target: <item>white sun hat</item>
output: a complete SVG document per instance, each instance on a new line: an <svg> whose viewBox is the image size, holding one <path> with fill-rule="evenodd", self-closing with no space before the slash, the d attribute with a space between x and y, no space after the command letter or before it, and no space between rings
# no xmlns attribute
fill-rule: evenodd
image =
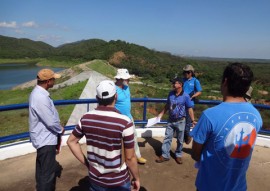
<svg viewBox="0 0 270 191"><path fill-rule="evenodd" d="M124 79L124 80L132 78L131 77L131 76L128 71L127 69L118 69L117 71L117 75L113 78L118 79Z"/></svg>

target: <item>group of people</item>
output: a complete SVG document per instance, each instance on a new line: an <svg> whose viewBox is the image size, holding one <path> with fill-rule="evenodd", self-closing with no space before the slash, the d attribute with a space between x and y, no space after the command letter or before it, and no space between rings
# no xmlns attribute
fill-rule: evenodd
<svg viewBox="0 0 270 191"><path fill-rule="evenodd" d="M246 174L258 131L262 126L262 119L259 113L251 104L246 101L246 95L253 79L253 73L249 67L240 63L232 63L225 68L221 82L221 93L223 97L223 102L217 106L205 110L196 123L193 110L196 98L201 94L202 90L199 80L195 76L194 68L190 65L183 67L183 78L177 77L171 80L173 89L169 92L165 106L158 116L160 119L168 111L168 122L162 147L162 155L157 158L156 162L161 163L169 160L172 139L175 133L177 141L175 156L176 164L182 164L182 153L183 143L189 144L193 137L192 152L192 157L196 162L196 167L198 171L196 182L197 190L247 190ZM107 80L100 82L96 89L97 108L84 114L69 137L67 143L74 156L88 169L91 191L103 191L140 190L140 179L137 163L147 163L146 159L141 156L137 141L135 126L131 112L130 90L128 84L131 77L127 69L118 69L115 81ZM37 149L36 166L36 190L55 190L57 160L55 160L58 137L65 131L60 123L59 116L49 95L48 89L54 86L55 79L61 76L48 69L42 69L37 76L37 85L32 92L29 99L29 112L30 136L33 146ZM83 154L79 141L84 136L86 137L87 155Z"/></svg>

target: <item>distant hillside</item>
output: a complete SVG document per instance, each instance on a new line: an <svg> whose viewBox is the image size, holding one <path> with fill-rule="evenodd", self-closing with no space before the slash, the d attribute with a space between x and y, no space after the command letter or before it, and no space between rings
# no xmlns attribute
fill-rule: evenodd
<svg viewBox="0 0 270 191"><path fill-rule="evenodd" d="M208 57L184 57L186 58L196 60L203 61L201 60L212 61L216 61L233 62L237 62L254 63L270 63L270 59L262 59L246 58L224 58Z"/></svg>
<svg viewBox="0 0 270 191"><path fill-rule="evenodd" d="M76 64L96 59L105 60L117 68L127 68L131 73L141 77L146 81L148 80L155 83L168 83L170 78L174 77L175 75L182 76L182 69L185 65L190 64L195 68L197 77L199 78L201 82L209 88L209 91L213 89L219 89L220 85L219 84L223 69L230 62L240 61L249 65L254 70L256 84L262 89L268 89L270 82L269 76L270 60L262 60L214 58L186 58L173 55L167 52L162 52L149 49L143 46L138 45L119 40L112 40L108 42L100 39L94 39L84 40L76 42L64 44L56 48L42 42L38 42L27 39L18 39L4 36L0 36L0 58L44 58L48 60L48 64L57 61L64 63L72 63L72 65L68 65L69 68Z"/></svg>
<svg viewBox="0 0 270 191"><path fill-rule="evenodd" d="M9 37L1 36L0 34L0 58L27 58L25 57L32 58L47 57L51 54L55 48L43 42L39 41L34 41L27 39L20 39Z"/></svg>

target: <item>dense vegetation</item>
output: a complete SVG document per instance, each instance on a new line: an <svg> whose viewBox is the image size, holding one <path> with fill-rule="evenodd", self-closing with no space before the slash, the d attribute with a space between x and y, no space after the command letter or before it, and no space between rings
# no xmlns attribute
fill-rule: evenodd
<svg viewBox="0 0 270 191"><path fill-rule="evenodd" d="M227 59L201 58L185 58L173 55L169 53L152 50L145 47L119 40L107 42L103 40L97 39L84 40L72 43L65 44L55 48L42 42L37 42L27 39L19 39L8 37L0 36L0 62L5 62L4 58L16 59L21 58L27 58L42 65L60 66L71 67L77 64L95 59L99 59L108 61L113 66L117 68L127 68L131 73L141 77L144 82L149 83L153 83L157 85L162 86L168 82L168 80L176 75L181 76L182 69L186 64L190 64L194 66L196 70L196 73L202 84L205 92L204 96L208 96L211 92L211 96L216 96L215 91L219 90L219 84L223 69L228 63L228 62L239 61L246 63L251 67L255 74L255 80L253 86L256 88L253 94L258 100L263 99L269 100L270 96L258 93L258 90L265 90L270 92L270 80L269 76L270 70L270 60Z"/></svg>
<svg viewBox="0 0 270 191"><path fill-rule="evenodd" d="M21 62L34 62L42 65L72 67L77 64L96 59L104 60L106 64L101 64L104 62L97 62L90 67L94 70L113 78L112 67L129 69L130 73L137 75L145 85L131 85L132 97L157 97L164 98L167 94L170 85L168 80L176 75L181 76L183 67L188 64L193 65L196 70L196 76L200 79L203 89L203 93L200 99L220 99L220 94L219 90L220 84L220 80L224 67L230 62L239 61L248 64L254 72L255 76L255 80L253 84L254 90L252 94L253 99L253 103L269 103L270 98L270 94L263 94L262 91L270 92L270 60L247 60L200 58L185 58L173 55L169 53L152 50L145 47L119 40L107 42L99 39L91 39L62 45L56 48L42 42L37 42L27 39L19 39L8 37L0 36L0 63ZM27 89L22 91L15 90L0 91L1 95L0 103L1 105L26 102L31 89ZM65 87L59 91L51 93L54 99L74 99L79 98L79 94L83 89L85 82L69 87ZM141 119L141 109L142 105L134 103L133 112L135 119ZM6 123L13 122L12 116L17 115L17 111L10 111L10 118L0 115L0 119ZM155 115L157 111L161 109L149 104L149 115ZM62 116L62 121L66 121L73 107L67 107L63 113L67 116ZM269 111L263 112L263 117L269 125ZM27 113L26 111L18 115L27 119ZM206 107L204 106L197 106L198 113ZM7 135L7 133L1 130L1 135ZM11 125L5 124L6 128ZM26 120L24 124L28 124ZM74 92L77 92L75 96Z"/></svg>

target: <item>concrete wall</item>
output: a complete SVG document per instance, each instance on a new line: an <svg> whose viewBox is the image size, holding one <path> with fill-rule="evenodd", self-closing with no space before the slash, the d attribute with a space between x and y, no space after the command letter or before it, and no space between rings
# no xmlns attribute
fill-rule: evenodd
<svg viewBox="0 0 270 191"><path fill-rule="evenodd" d="M6 145L0 147L0 160L2 160L19 156L31 153L36 152L32 145L29 141L24 141L26 142L19 142ZM155 127L151 128L136 128L138 138L139 137L164 137L165 133L165 128L163 127ZM270 136L258 135L258 137L256 141L256 145L270 148ZM68 138L71 131L67 131L63 137L62 138L62 146L66 146L66 142ZM84 138L80 140L80 143L84 143L86 142L85 138Z"/></svg>

